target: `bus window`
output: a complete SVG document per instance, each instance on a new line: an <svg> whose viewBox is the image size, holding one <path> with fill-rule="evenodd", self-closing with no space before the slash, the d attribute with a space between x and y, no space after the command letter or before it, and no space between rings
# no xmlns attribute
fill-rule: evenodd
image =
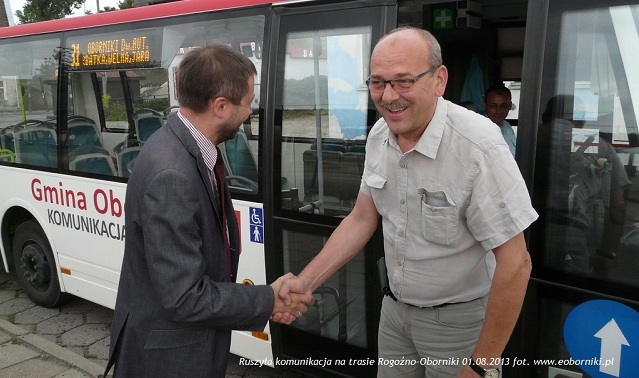
<svg viewBox="0 0 639 378"><path fill-rule="evenodd" d="M555 62L549 62L545 68L556 72L552 82L545 83L540 106L542 123L539 127L535 181L535 203L540 213L540 224L544 229L544 267L555 271L638 287L639 262L632 256L639 245L639 235L636 231L639 220L637 164L636 154L639 150L637 123L639 96L639 76L635 68L637 55L636 47L639 43L637 5L564 12L561 17L562 28Z"/></svg>
<svg viewBox="0 0 639 378"><path fill-rule="evenodd" d="M257 68L254 107L259 108L259 84L260 80L263 16L246 17L177 24L161 27L130 29L121 32L84 34L67 38L69 52L67 141L69 169L73 171L123 177L128 177L133 169L135 158L148 138L166 122L167 117L179 108L178 67L183 57L188 51L214 43L228 44L241 51L253 61ZM220 146L226 164L227 180L233 192L258 194L258 122L250 117L236 137Z"/></svg>
<svg viewBox="0 0 639 378"><path fill-rule="evenodd" d="M99 121L98 104L99 99L94 89L94 76L89 73L70 73L68 80L68 104L66 121L60 120L66 125L66 155L70 170L74 171L112 176L117 176L115 163L111 155L103 146L103 137Z"/></svg>
<svg viewBox="0 0 639 378"><path fill-rule="evenodd" d="M60 40L56 38L33 41L11 41L14 43L0 42L0 79L4 85L3 99L0 103L0 137L2 161L6 161L52 168L57 167L57 147L55 111L56 78L58 74L56 57L59 50Z"/></svg>
<svg viewBox="0 0 639 378"><path fill-rule="evenodd" d="M264 16L253 16L249 17L234 18L176 25L165 28L163 37L164 48L163 65L165 60L168 65L168 88L169 104L173 106L179 105L179 91L176 84L179 76L178 67L185 53L192 49L214 43L225 43L240 51L254 63L256 70L253 105L254 115L246 120L236 136L220 145L220 149L224 158L228 184L234 195L257 195L259 187L259 173L258 147L259 125L257 114L260 102L260 88L262 65L263 32L265 20ZM169 57L168 52L174 53L174 57Z"/></svg>
<svg viewBox="0 0 639 378"><path fill-rule="evenodd" d="M368 64L370 53L371 28L361 27L296 33L290 33L286 40L286 61L284 77L282 135L287 142L283 143L282 173L287 179L288 188L297 188L297 198L293 198L294 208L305 212L342 216L351 210L359 190L364 161L364 148L367 129L368 92L364 83L368 75Z"/></svg>

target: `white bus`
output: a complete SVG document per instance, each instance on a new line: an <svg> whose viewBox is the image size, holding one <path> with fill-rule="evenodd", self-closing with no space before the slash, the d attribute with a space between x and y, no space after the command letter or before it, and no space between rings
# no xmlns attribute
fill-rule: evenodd
<svg viewBox="0 0 639 378"><path fill-rule="evenodd" d="M251 58L257 69L254 111L235 139L225 142L222 151L243 239L237 283L267 284L289 270L297 274L321 248L332 231L351 210L359 188L367 134L378 117L366 86L371 49L382 35L397 26L410 25L430 30L438 39L451 77L444 97L457 103L472 101L477 112L483 112L482 90L499 81L510 87L515 105L508 121L517 128L517 161L541 217L527 233L534 269L522 316L503 358L529 363L504 365L504 375L526 377L601 375L600 366L566 365L561 361L584 360L598 347L580 348L573 345L601 342L598 338L583 340L572 334L571 312L597 298L639 310L639 222L639 194L637 176L639 78L635 67L639 42L639 0L488 0L466 1L426 0L283 1L249 0L185 0L0 29L0 247L3 269L12 271L28 296L40 306L59 306L72 295L114 308L124 247L124 202L127 178L135 166L135 157L151 134L179 104L178 65L185 52L212 43L226 43ZM372 376L376 370L377 329L381 298L375 261L384 253L380 229L362 252L315 292L316 302L306 315L291 325L270 324L263 332L233 332L232 353L272 364L285 360L299 370L315 375ZM616 318L630 346L623 345L618 372L606 367L607 376L627 377L635 375L639 344L632 329L639 329L639 320ZM562 115L576 121L567 142L548 133L543 116L546 103L557 95L567 95ZM592 161L596 192L584 195L583 164L567 164L573 152L575 162ZM610 320L604 310L592 319ZM545 358L547 363L530 363Z"/></svg>

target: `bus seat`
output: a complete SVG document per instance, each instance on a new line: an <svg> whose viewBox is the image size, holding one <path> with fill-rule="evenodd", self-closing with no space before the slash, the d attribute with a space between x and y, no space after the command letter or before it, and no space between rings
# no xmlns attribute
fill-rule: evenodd
<svg viewBox="0 0 639 378"><path fill-rule="evenodd" d="M146 142L151 135L158 129L163 126L165 120L163 116L160 112L150 109L142 109L134 113L133 117L136 131L137 139Z"/></svg>
<svg viewBox="0 0 639 378"><path fill-rule="evenodd" d="M4 149L7 149L13 152L15 152L14 130L12 126L8 126L0 130L0 147Z"/></svg>
<svg viewBox="0 0 639 378"><path fill-rule="evenodd" d="M341 170L340 166L343 153L339 151L329 151L325 150L321 152L323 172L323 181L324 195L341 198ZM305 201L311 201L317 198L319 194L318 179L318 150L306 150L303 154L304 178L304 194Z"/></svg>
<svg viewBox="0 0 639 378"><path fill-rule="evenodd" d="M362 174L364 169L365 155L364 153L354 152L348 152L342 155L341 167L342 185L342 189L340 198L343 200L349 200L354 201L357 197L360 187Z"/></svg>
<svg viewBox="0 0 639 378"><path fill-rule="evenodd" d="M346 152L361 153L365 153L365 144L356 143L348 147L348 151Z"/></svg>
<svg viewBox="0 0 639 378"><path fill-rule="evenodd" d="M83 146L102 146L102 140L99 128L93 120L87 117L81 116L71 116L68 118L67 129L68 132L67 137L67 145L70 150Z"/></svg>
<svg viewBox="0 0 639 378"><path fill-rule="evenodd" d="M133 167L133 162L140 152L142 147L140 146L132 146L130 147L126 147L122 149L118 152L116 156L117 160L117 165L118 175L121 177L129 177L131 171L129 170Z"/></svg>
<svg viewBox="0 0 639 378"><path fill-rule="evenodd" d="M129 138L129 136L127 136L127 138L113 147L113 153L116 157L123 149L130 147L142 147L145 143L135 138Z"/></svg>
<svg viewBox="0 0 639 378"><path fill-rule="evenodd" d="M72 160L70 161L69 166L70 170L112 176L117 176L117 172L112 158L109 154L105 154L101 152L96 152L94 153L90 153L78 155Z"/></svg>
<svg viewBox="0 0 639 378"><path fill-rule="evenodd" d="M257 165L252 155L248 141L243 131L238 131L235 137L224 142L223 148L228 172L230 176L240 176L256 183L258 182L258 172Z"/></svg>
<svg viewBox="0 0 639 378"><path fill-rule="evenodd" d="M39 120L33 119L27 119L16 124L11 127L15 130L31 128L36 127L41 127L53 129L55 130L56 120L54 119Z"/></svg>
<svg viewBox="0 0 639 378"><path fill-rule="evenodd" d="M229 185L245 189L256 194L258 190L258 184L259 177L257 164L254 159L249 146L247 137L243 130L239 130L235 137L226 141L220 145L220 149L224 157L227 176L227 181ZM281 184L284 185L287 181L286 177L281 177Z"/></svg>
<svg viewBox="0 0 639 378"><path fill-rule="evenodd" d="M344 143L328 142L323 142L322 145L322 150L327 151L336 151L344 153L347 152L347 147ZM313 143L310 148L312 150L317 150L317 143Z"/></svg>
<svg viewBox="0 0 639 378"><path fill-rule="evenodd" d="M14 134L16 162L52 168L57 166L57 141L55 132L52 128L35 126L30 128L16 130Z"/></svg>
<svg viewBox="0 0 639 378"><path fill-rule="evenodd" d="M180 107L176 105L172 106L171 106L163 110L163 112L162 112L165 118L169 116L170 114L178 111Z"/></svg>

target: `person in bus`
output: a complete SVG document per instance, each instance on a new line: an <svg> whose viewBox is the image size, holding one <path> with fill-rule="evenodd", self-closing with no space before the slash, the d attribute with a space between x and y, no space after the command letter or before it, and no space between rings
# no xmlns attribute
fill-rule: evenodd
<svg viewBox="0 0 639 378"><path fill-rule="evenodd" d="M516 146L516 136L512 127L506 118L512 107L512 98L510 90L501 83L490 87L485 92L484 99L484 103L486 111L486 116L499 127L504 138L507 143L513 157L515 156Z"/></svg>
<svg viewBox="0 0 639 378"><path fill-rule="evenodd" d="M249 59L228 46L214 45L193 50L185 56L179 67L180 108L145 144L137 159L127 187L125 214L126 238L124 256L111 332L110 357L106 371L115 363L115 377L224 377L228 360L232 329L262 331L272 313L284 313L280 320L288 324L307 310L305 303L312 301L311 295L296 296L287 306L276 295L284 278L279 279L271 285L245 285L235 283L239 256L240 239L228 187L216 173L222 158L217 145L234 136L244 120L251 114L251 102L253 98L255 68Z"/></svg>
<svg viewBox="0 0 639 378"><path fill-rule="evenodd" d="M310 293L363 249L376 230L381 216L384 239L385 259L391 292L383 299L378 334L378 377L498 377L502 354L520 313L531 270L531 261L522 232L537 218L519 170L501 134L488 119L442 98L448 78L438 42L429 32L417 28L403 27L392 31L380 39L372 52L368 85L371 96L382 118L375 123L367 138L365 166L359 193L353 210L339 225L318 255L295 277L285 280L278 295L286 301L292 292Z"/></svg>
<svg viewBox="0 0 639 378"><path fill-rule="evenodd" d="M598 257L615 258L626 215L626 192L631 184L622 161L611 144L601 137L598 129L587 128L582 102L578 97L567 94L558 94L550 98L541 117L543 123L539 126L537 140L539 155L535 169L534 191L538 194L534 205L543 220L540 225L548 224L546 231L551 252L548 262L552 267L571 273L585 275L605 273L606 263L598 262Z"/></svg>

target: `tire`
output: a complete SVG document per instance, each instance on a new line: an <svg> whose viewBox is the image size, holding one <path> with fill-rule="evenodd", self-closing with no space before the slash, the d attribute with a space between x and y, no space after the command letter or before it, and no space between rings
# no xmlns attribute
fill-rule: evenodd
<svg viewBox="0 0 639 378"><path fill-rule="evenodd" d="M61 292L55 260L49 243L44 232L37 222L32 219L21 224L17 227L12 246L13 261L17 282L35 304L48 308L57 306L67 301L72 297L68 294Z"/></svg>

